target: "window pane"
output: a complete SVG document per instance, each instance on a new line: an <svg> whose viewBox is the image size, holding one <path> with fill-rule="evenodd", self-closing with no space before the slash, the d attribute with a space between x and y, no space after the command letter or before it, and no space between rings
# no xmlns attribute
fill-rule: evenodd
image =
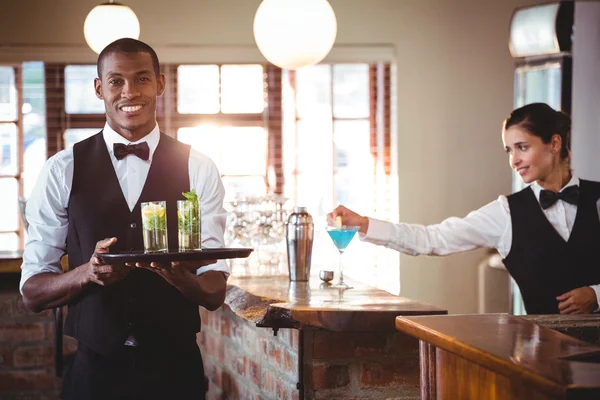
<svg viewBox="0 0 600 400"><path fill-rule="evenodd" d="M7 66L0 67L0 121L15 121L17 118L17 101L14 68Z"/></svg>
<svg viewBox="0 0 600 400"><path fill-rule="evenodd" d="M225 196L225 201L231 201L241 197L258 197L266 195L266 185L264 176L246 176L242 177L232 176L224 176L222 179L224 186L226 195Z"/></svg>
<svg viewBox="0 0 600 400"><path fill-rule="evenodd" d="M215 163L222 175L266 175L267 135L263 127L219 127L212 125L202 125L195 128L181 128L178 132L178 140L191 145L196 149L210 157Z"/></svg>
<svg viewBox="0 0 600 400"><path fill-rule="evenodd" d="M299 69L296 72L297 108L297 116L300 118L320 116L331 118L331 67L328 65L318 65Z"/></svg>
<svg viewBox="0 0 600 400"><path fill-rule="evenodd" d="M18 173L17 146L17 126L13 123L0 123L0 175L15 175Z"/></svg>
<svg viewBox="0 0 600 400"><path fill-rule="evenodd" d="M0 197L0 231L12 231L18 229L19 210L18 205L18 183L16 179L10 178L2 178L0 181L0 193L3 193Z"/></svg>
<svg viewBox="0 0 600 400"><path fill-rule="evenodd" d="M183 65L178 67L177 101L178 113L191 114L195 113L204 114L214 114L219 112L220 105L219 98L219 67L216 65Z"/></svg>
<svg viewBox="0 0 600 400"><path fill-rule="evenodd" d="M15 251L19 250L19 239L17 233L0 233L0 251Z"/></svg>
<svg viewBox="0 0 600 400"><path fill-rule="evenodd" d="M334 96L334 103L333 113L335 118L368 118L370 113L369 102L370 98L369 91L369 69L368 64L339 64L333 66L333 72L334 82L333 86Z"/></svg>
<svg viewBox="0 0 600 400"><path fill-rule="evenodd" d="M221 68L221 111L224 113L259 113L263 112L265 101L263 75L263 67L260 65L223 65Z"/></svg>
<svg viewBox="0 0 600 400"><path fill-rule="evenodd" d="M296 197L298 206L306 206L314 217L323 216L332 209L333 190L332 179L332 147L331 120L310 119L298 121L297 150L297 190Z"/></svg>
<svg viewBox="0 0 600 400"><path fill-rule="evenodd" d="M65 108L67 113L72 114L105 114L104 102L96 97L94 86L94 80L97 76L96 66L88 65L70 65L65 67Z"/></svg>
<svg viewBox="0 0 600 400"><path fill-rule="evenodd" d="M295 199L296 179L296 159L297 155L296 148L296 131L295 100L295 90L292 84L290 70L282 70L282 77L282 158L284 177L283 195L290 199Z"/></svg>
<svg viewBox="0 0 600 400"><path fill-rule="evenodd" d="M335 151L334 174L335 200L336 204L343 204L354 210L368 210L372 208L375 194L375 161L370 151L370 125L368 120L360 121L334 121L334 141Z"/></svg>
<svg viewBox="0 0 600 400"><path fill-rule="evenodd" d="M225 127L221 129L221 154L222 168L221 173L225 175L262 175L266 174L267 141L267 135L265 129L261 127Z"/></svg>
<svg viewBox="0 0 600 400"><path fill-rule="evenodd" d="M64 135L64 140L65 148L70 148L76 143L89 137L99 132L103 128L84 128L80 129L66 129Z"/></svg>
<svg viewBox="0 0 600 400"><path fill-rule="evenodd" d="M24 196L28 197L44 164L46 157L46 123L45 100L44 71L44 64L41 62L25 62L23 65L23 120L24 142L23 172Z"/></svg>

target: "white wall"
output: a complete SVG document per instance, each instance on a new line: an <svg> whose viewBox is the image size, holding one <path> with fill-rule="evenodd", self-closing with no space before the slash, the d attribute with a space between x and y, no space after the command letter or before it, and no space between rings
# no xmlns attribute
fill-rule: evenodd
<svg viewBox="0 0 600 400"><path fill-rule="evenodd" d="M339 30L335 50L375 46L392 49L397 63L399 214L402 221L421 223L436 223L449 216L461 216L511 190L511 176L507 158L502 149L500 134L501 122L512 109L513 87L513 63L508 51L508 28L514 7L537 2L519 0L330 0L338 19ZM163 61L176 61L182 57L209 58L216 62L232 59L260 57L253 45L252 22L259 0L126 0L127 4L138 14L142 28L141 39L155 47ZM17 54L27 57L59 57L63 54L93 62L95 58L85 45L82 32L83 21L87 13L100 0L2 0L3 13L0 17L0 61ZM404 296L429 302L457 313L477 312L477 265L483 255L482 251L442 258L401 257L401 292Z"/></svg>
<svg viewBox="0 0 600 400"><path fill-rule="evenodd" d="M573 51L573 88L572 121L572 145L573 157L572 166L577 175L583 178L600 181L600 112L600 51L600 5L600 1L591 1L589 2L577 2L575 9L575 28Z"/></svg>

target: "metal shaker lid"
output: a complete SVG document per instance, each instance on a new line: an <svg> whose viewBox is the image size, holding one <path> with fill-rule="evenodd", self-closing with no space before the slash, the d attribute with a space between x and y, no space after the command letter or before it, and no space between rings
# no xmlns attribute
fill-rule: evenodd
<svg viewBox="0 0 600 400"><path fill-rule="evenodd" d="M287 223L297 225L306 224L312 224L313 222L312 216L308 212L306 207L295 207L293 213L289 217Z"/></svg>

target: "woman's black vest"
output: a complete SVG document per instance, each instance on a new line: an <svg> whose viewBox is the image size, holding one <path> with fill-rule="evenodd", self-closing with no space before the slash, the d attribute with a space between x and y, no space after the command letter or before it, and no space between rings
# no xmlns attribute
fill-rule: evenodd
<svg viewBox="0 0 600 400"><path fill-rule="evenodd" d="M575 222L568 242L563 239L548 220L542 210L532 189L529 187L508 197L512 224L512 243L510 252L504 260L507 269L518 285L528 314L555 314L559 313L556 297L576 288L600 284L600 222L596 203L600 196L600 183L580 180L580 195Z"/></svg>

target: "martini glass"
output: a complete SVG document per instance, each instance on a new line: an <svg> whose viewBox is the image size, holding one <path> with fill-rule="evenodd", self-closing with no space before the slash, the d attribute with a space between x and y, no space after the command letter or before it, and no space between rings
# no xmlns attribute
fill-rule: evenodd
<svg viewBox="0 0 600 400"><path fill-rule="evenodd" d="M352 289L344 282L343 269L343 255L345 250L359 229L359 226L343 226L339 228L332 226L327 226L326 229L334 244L338 250L340 254L339 263L339 272L340 270L339 280L333 287L341 289Z"/></svg>

